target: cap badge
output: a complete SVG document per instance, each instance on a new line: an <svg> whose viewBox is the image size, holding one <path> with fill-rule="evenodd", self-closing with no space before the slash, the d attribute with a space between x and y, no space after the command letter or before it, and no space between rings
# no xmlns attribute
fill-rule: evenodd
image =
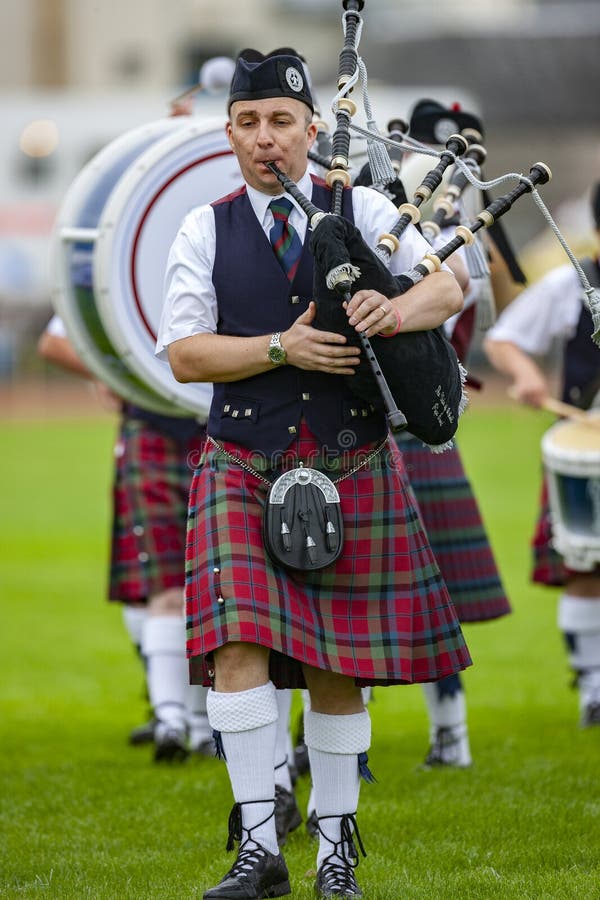
<svg viewBox="0 0 600 900"><path fill-rule="evenodd" d="M297 93L301 92L304 86L304 82L301 74L296 67L289 66L285 73L286 82L291 90Z"/></svg>
<svg viewBox="0 0 600 900"><path fill-rule="evenodd" d="M457 121L450 118L441 118L434 124L433 131L434 137L438 143L444 144L449 139L450 135L459 131Z"/></svg>

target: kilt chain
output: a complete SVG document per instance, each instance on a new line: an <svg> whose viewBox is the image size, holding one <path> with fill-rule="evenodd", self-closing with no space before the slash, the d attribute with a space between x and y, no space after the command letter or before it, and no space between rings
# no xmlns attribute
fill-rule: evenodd
<svg viewBox="0 0 600 900"><path fill-rule="evenodd" d="M223 447L221 443L208 434L206 439L228 459L262 482L271 487L273 482L262 475L246 462L240 458L231 453ZM344 472L335 479L330 479L333 484L337 484L346 478L354 474L365 466L381 452L388 443L389 438L387 437L363 459L348 470Z"/></svg>

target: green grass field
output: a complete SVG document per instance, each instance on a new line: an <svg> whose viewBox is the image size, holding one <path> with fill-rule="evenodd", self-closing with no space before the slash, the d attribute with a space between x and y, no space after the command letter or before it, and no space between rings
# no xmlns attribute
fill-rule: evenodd
<svg viewBox="0 0 600 900"><path fill-rule="evenodd" d="M225 872L226 819L232 799L224 767L218 760L195 759L178 768L156 768L148 748L129 748L126 734L144 716L141 673L124 631L119 609L105 603L113 423L108 417L73 419L2 422L1 514L0 738L0 896L14 898L101 898L105 900L185 900L198 897ZM569 673L555 621L557 593L528 584L528 541L535 513L540 464L539 437L552 420L547 415L508 407L486 408L479 398L461 424L460 442L516 612L499 622L465 628L475 665L465 675L474 766L470 771L418 771L427 746L427 723L420 687L377 689L371 709L374 739L369 761L379 783L363 786L359 821L368 856L357 872L367 900L406 898L600 898L600 730L579 730L576 692L568 689ZM294 898L313 898L314 848L301 828L290 837L285 853L292 877ZM308 783L298 786L301 805L307 801Z"/></svg>

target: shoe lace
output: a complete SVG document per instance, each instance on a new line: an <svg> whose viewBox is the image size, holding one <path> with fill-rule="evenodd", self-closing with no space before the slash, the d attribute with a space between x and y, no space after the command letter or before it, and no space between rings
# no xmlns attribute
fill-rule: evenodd
<svg viewBox="0 0 600 900"><path fill-rule="evenodd" d="M254 870L257 863L266 856L266 850L261 846L254 842L252 847L247 847L248 840L240 846L236 861L225 877L246 877Z"/></svg>
<svg viewBox="0 0 600 900"><path fill-rule="evenodd" d="M346 894L358 893L359 889L354 875L353 868L348 864L342 862L338 863L329 857L323 863L321 868L323 884L330 890L341 891Z"/></svg>
<svg viewBox="0 0 600 900"><path fill-rule="evenodd" d="M238 858L233 868L238 865L242 856L246 857L250 854L259 854L254 860L255 863L259 858L265 855L266 851L252 838L252 830L261 826L274 816L274 800L271 798L267 800L260 800L240 802L236 802L233 806L230 813L228 823L228 838L225 851L230 852L234 849L235 841L239 844ZM257 803L273 803L273 810L264 819L250 828L244 827L242 819L242 806ZM252 848L243 849L250 843L254 844ZM244 831L248 836L243 840Z"/></svg>
<svg viewBox="0 0 600 900"><path fill-rule="evenodd" d="M362 855L366 858L366 854L354 813L340 816L324 816L316 818L317 827L320 834L333 845L333 852L322 861L321 870L329 887L335 888L358 889L352 870L359 865L359 856L354 839L355 837ZM340 819L340 840L336 842L332 840L323 830L320 823L327 819Z"/></svg>

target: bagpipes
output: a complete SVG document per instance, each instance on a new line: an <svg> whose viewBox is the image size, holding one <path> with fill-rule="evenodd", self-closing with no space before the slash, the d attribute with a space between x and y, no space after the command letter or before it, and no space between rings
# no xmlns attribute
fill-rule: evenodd
<svg viewBox="0 0 600 900"><path fill-rule="evenodd" d="M336 119L330 162L319 153L318 163L329 166L325 179L332 192L332 213L320 211L274 163L268 164L282 185L309 217L310 247L314 257L314 297L317 308L314 327L344 334L350 344L362 347L361 361L355 374L346 378L355 395L385 412L391 431L406 429L434 449L444 449L453 438L466 401L463 385L466 374L441 327L420 332L401 332L392 337L374 336L371 340L351 327L343 305L358 290L371 288L391 299L407 291L429 275L440 270L443 262L460 247L472 245L479 229L492 227L524 193L531 193L550 218L535 188L550 181L551 172L543 162L532 166L528 176L510 174L490 182L480 182L460 156L468 151L469 142L463 135L451 135L440 154L427 148L422 151L438 157L436 165L428 172L416 190L413 202L400 204L398 220L388 234L382 235L375 250L368 247L357 228L342 216L343 191L350 184L349 161L350 128L366 137L373 182L390 184L398 175L382 145L394 147L397 154L404 147L398 141L381 136L373 126L365 87L366 73L357 51L364 0L343 0L345 41L339 58L338 93L332 104ZM405 229L420 218L419 206L439 187L446 169L451 165L468 181L483 190L509 179L518 178L516 187L491 202L467 225L457 225L454 237L407 272L395 277L386 265L396 248ZM357 106L348 96L362 73L368 131L351 124ZM600 300L588 283L584 287L594 321L594 340L600 335ZM562 242L576 268L578 263ZM403 149L415 151L414 143Z"/></svg>

